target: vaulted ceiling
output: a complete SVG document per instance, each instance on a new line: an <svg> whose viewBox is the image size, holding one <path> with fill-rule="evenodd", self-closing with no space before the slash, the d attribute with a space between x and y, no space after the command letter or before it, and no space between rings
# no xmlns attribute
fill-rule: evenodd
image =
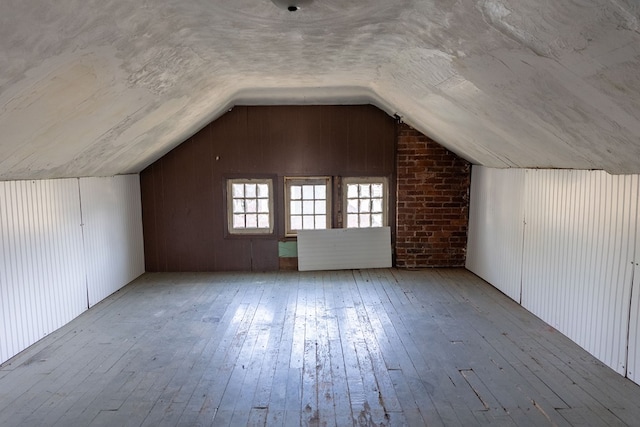
<svg viewBox="0 0 640 427"><path fill-rule="evenodd" d="M270 0L4 0L0 5L0 180L111 175L139 171L236 104L343 104L372 103L403 120L473 163L496 167L536 167L604 169L613 173L640 173L640 2L631 0L313 0L294 13L278 7Z"/></svg>

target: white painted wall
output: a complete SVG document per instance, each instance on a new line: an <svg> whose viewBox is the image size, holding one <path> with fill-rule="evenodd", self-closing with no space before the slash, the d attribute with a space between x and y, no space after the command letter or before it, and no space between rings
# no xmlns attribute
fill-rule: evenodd
<svg viewBox="0 0 640 427"><path fill-rule="evenodd" d="M523 242L524 202L523 192L525 176L525 170L490 169L474 167L472 171L473 190L471 194L467 262L466 267L516 301L520 302L521 294L521 285Z"/></svg>
<svg viewBox="0 0 640 427"><path fill-rule="evenodd" d="M78 181L73 179L60 180L0 182L0 361L4 361L82 313L87 307L87 303L82 243Z"/></svg>
<svg viewBox="0 0 640 427"><path fill-rule="evenodd" d="M640 330L637 263L640 222L638 208L640 185L640 175L610 175L601 171L552 170L502 170L474 167L472 179L472 190L467 268L485 279L515 299L519 286L522 305L573 340L613 369L637 382L640 378L634 373L640 365ZM521 260L511 257L512 266L498 258L521 248Z"/></svg>
<svg viewBox="0 0 640 427"><path fill-rule="evenodd" d="M628 369L627 374L630 379L639 384L640 384L640 258L640 220L638 220L638 226L636 229L636 239L634 267L634 278L632 288L632 294L630 308L630 325L629 334L630 340L628 350Z"/></svg>
<svg viewBox="0 0 640 427"><path fill-rule="evenodd" d="M622 375L626 373L626 353L630 297L632 280L638 196L638 176L622 175L613 176L601 171L533 171L527 171L526 202L525 252L523 270L523 292L522 305L568 336Z"/></svg>
<svg viewBox="0 0 640 427"><path fill-rule="evenodd" d="M144 272L139 182L137 174L119 177L0 182L0 364L79 315L93 304ZM83 240L83 216L85 224L85 237Z"/></svg>
<svg viewBox="0 0 640 427"><path fill-rule="evenodd" d="M109 178L84 178L79 180L81 197L83 230L89 306L92 306L134 279L144 272L144 256L139 175L128 175Z"/></svg>

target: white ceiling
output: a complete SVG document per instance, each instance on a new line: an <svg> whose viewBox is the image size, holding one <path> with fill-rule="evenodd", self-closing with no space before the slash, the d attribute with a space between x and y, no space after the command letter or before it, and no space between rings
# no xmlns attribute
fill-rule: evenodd
<svg viewBox="0 0 640 427"><path fill-rule="evenodd" d="M269 0L3 0L0 5L0 179L29 179L80 176L99 176L137 172L236 104L305 104L372 103L403 120L474 163L495 167L542 167L604 169L614 173L640 173L640 1L628 0L316 0L295 13L278 8Z"/></svg>

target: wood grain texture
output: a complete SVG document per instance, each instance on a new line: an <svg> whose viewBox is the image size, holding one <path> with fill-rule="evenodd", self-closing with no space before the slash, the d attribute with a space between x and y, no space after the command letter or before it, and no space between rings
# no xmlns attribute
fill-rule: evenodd
<svg viewBox="0 0 640 427"><path fill-rule="evenodd" d="M382 269L321 272L220 273L148 273L0 367L0 426L48 425L215 426L389 426L556 425L634 425L640 417L640 387L603 365L571 341L472 274L462 269L401 270Z"/></svg>
<svg viewBox="0 0 640 427"><path fill-rule="evenodd" d="M277 242L284 239L284 216L283 181L285 176L384 176L393 184L396 134L394 119L372 105L292 106L236 106L146 168L140 173L143 210L143 220L147 271L227 271L231 270L254 271L279 270ZM251 178L266 177L274 180L275 229L273 235L252 237L229 237L226 232L226 202L224 190L227 178ZM394 206L390 205L389 217L391 226L395 217ZM333 216L339 216L336 207Z"/></svg>

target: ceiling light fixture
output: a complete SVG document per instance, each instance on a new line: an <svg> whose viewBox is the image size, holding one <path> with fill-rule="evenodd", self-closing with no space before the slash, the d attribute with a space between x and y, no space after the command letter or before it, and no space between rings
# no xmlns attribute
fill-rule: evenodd
<svg viewBox="0 0 640 427"><path fill-rule="evenodd" d="M313 0L271 0L275 5L282 9L287 10L290 12L295 12L305 7L310 4Z"/></svg>

